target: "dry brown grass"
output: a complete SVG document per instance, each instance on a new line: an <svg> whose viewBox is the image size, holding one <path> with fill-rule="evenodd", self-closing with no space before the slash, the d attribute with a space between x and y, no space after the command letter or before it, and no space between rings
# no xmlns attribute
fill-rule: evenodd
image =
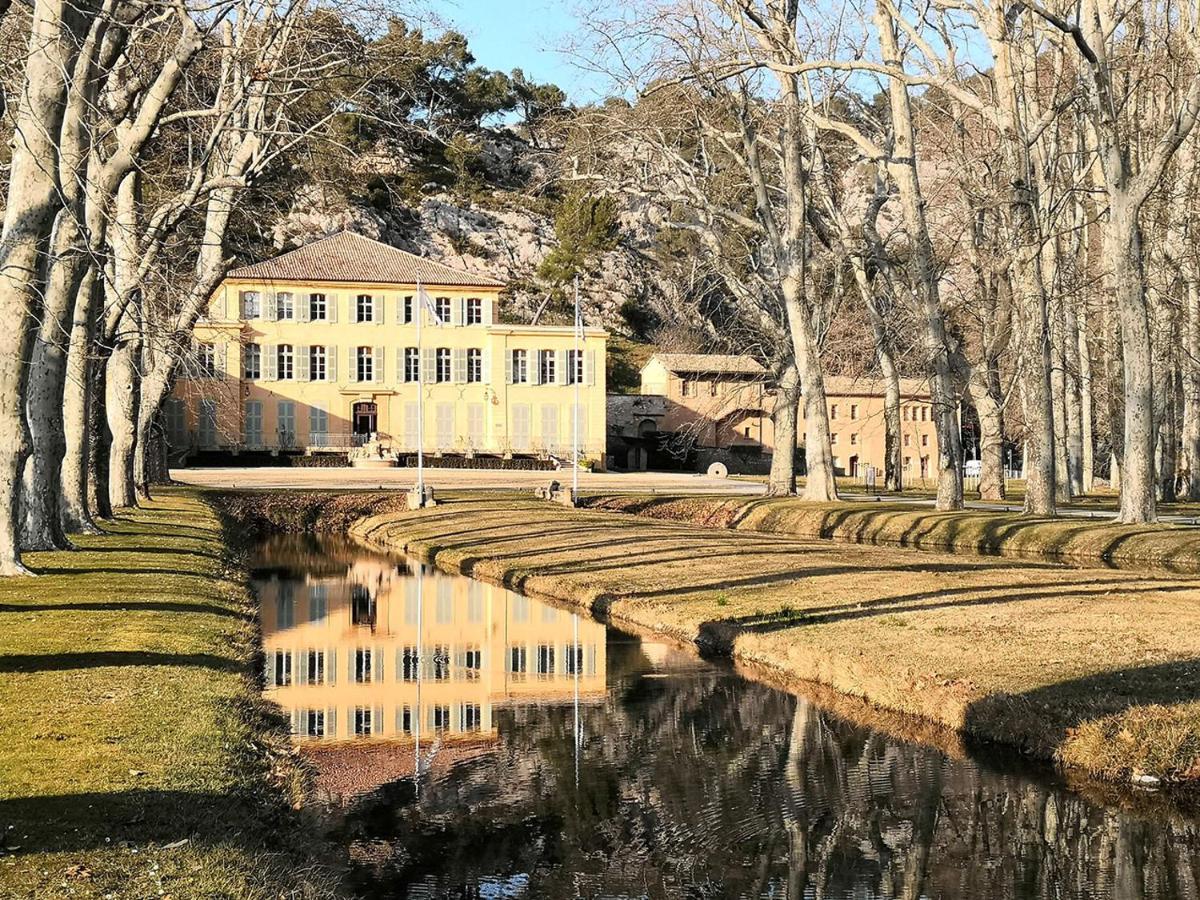
<svg viewBox="0 0 1200 900"><path fill-rule="evenodd" d="M1010 744L1106 778L1121 779L1136 771L1182 780L1200 778L1200 582L1188 577L1144 574L807 540L742 531L720 531L595 511L571 511L524 498L461 499L417 514L393 509L361 521L351 532L369 540L430 555L441 565L503 582L515 589L588 605L624 622L724 651L790 679L819 683L900 714L914 715L972 735Z"/></svg>
<svg viewBox="0 0 1200 900"><path fill-rule="evenodd" d="M717 527L884 546L1054 560L1142 571L1150 567L1164 571L1200 573L1200 527L1169 525L1121 525L1104 518L1092 519L1073 517L1046 519L989 510L939 512L927 506L894 502L881 503L851 502L816 504L790 498L604 495L585 498L591 508L631 513L650 518Z"/></svg>

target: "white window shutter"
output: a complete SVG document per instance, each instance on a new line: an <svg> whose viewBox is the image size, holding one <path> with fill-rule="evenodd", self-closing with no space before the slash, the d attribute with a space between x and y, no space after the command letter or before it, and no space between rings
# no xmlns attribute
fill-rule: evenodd
<svg viewBox="0 0 1200 900"><path fill-rule="evenodd" d="M427 348L422 348L420 379L421 383L434 383L436 376L436 352L435 348Z"/></svg>
<svg viewBox="0 0 1200 900"><path fill-rule="evenodd" d="M452 380L456 383L466 383L466 349L454 349L452 352Z"/></svg>
<svg viewBox="0 0 1200 900"><path fill-rule="evenodd" d="M326 379L330 382L336 382L338 379L337 369L338 349L336 345L326 345Z"/></svg>
<svg viewBox="0 0 1200 900"><path fill-rule="evenodd" d="M295 347L295 364L298 381L311 381L311 366L310 347L301 345Z"/></svg>
<svg viewBox="0 0 1200 900"><path fill-rule="evenodd" d="M492 325L494 320L494 300L490 297L482 299L482 320L484 325Z"/></svg>
<svg viewBox="0 0 1200 900"><path fill-rule="evenodd" d="M589 386L594 385L596 376L595 369L595 355L594 351L586 351L584 355L584 383Z"/></svg>
<svg viewBox="0 0 1200 900"><path fill-rule="evenodd" d="M508 385L513 383L513 352L510 350L506 350L504 354L505 358L505 381Z"/></svg>
<svg viewBox="0 0 1200 900"><path fill-rule="evenodd" d="M338 309L339 297L337 293L330 292L326 294L326 309L327 321L335 324L338 320Z"/></svg>
<svg viewBox="0 0 1200 900"><path fill-rule="evenodd" d="M465 321L465 298L455 298L452 302L451 307L452 311L451 315L452 321L452 325L457 326L462 326Z"/></svg>
<svg viewBox="0 0 1200 900"><path fill-rule="evenodd" d="M527 352L528 363L527 364L527 379L529 384L534 385L539 385L541 376L540 366L541 360L541 351L537 350L531 350Z"/></svg>
<svg viewBox="0 0 1200 900"><path fill-rule="evenodd" d="M373 297L373 306L372 311L374 324L381 325L385 323L386 302L385 295L381 294Z"/></svg>
<svg viewBox="0 0 1200 900"><path fill-rule="evenodd" d="M485 384L490 384L492 379L492 352L490 347L484 347L482 354L481 362L482 374L482 382Z"/></svg>
<svg viewBox="0 0 1200 900"><path fill-rule="evenodd" d="M227 373L226 361L227 357L227 342L217 342L214 347L214 367L216 375L220 377Z"/></svg>
<svg viewBox="0 0 1200 900"><path fill-rule="evenodd" d="M385 380L385 348L376 346L373 351L374 360L373 365L374 382L382 384Z"/></svg>
<svg viewBox="0 0 1200 900"><path fill-rule="evenodd" d="M396 359L394 379L397 384L402 383L406 377L405 364L405 347L396 347Z"/></svg>
<svg viewBox="0 0 1200 900"><path fill-rule="evenodd" d="M294 315L297 321L303 323L307 323L311 321L311 302L309 294L295 294L293 298L294 310Z"/></svg>
<svg viewBox="0 0 1200 900"><path fill-rule="evenodd" d="M404 311L406 303L404 296L397 295L395 305L395 324L400 325L404 324Z"/></svg>
<svg viewBox="0 0 1200 900"><path fill-rule="evenodd" d="M556 384L565 385L569 383L568 368L569 352L564 349L556 350L556 359L555 380Z"/></svg>
<svg viewBox="0 0 1200 900"><path fill-rule="evenodd" d="M264 381L274 381L278 379L278 358L276 349L274 345L264 344L261 350L261 369Z"/></svg>
<svg viewBox="0 0 1200 900"><path fill-rule="evenodd" d="M277 320L277 298L274 291L266 291L262 297L262 311L264 320L272 322Z"/></svg>
<svg viewBox="0 0 1200 900"><path fill-rule="evenodd" d="M328 649L326 661L326 676L327 680L330 685L336 685L337 681L337 649L332 647Z"/></svg>

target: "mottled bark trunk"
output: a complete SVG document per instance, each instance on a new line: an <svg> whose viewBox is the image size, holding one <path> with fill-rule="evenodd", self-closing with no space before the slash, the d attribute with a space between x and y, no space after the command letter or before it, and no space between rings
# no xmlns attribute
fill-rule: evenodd
<svg viewBox="0 0 1200 900"><path fill-rule="evenodd" d="M1073 301L1064 299L1063 319L1064 375L1065 390L1066 452L1069 479L1068 483L1070 495L1075 496L1084 493L1083 462L1085 441L1091 441L1090 432L1084 433L1081 363L1079 352L1078 323Z"/></svg>
<svg viewBox="0 0 1200 900"><path fill-rule="evenodd" d="M1051 332L1051 390L1050 397L1054 438L1055 492L1057 502L1064 503L1071 499L1070 470L1068 455L1069 427L1067 412L1066 395L1069 388L1066 373L1066 363L1063 344L1064 332L1062 325L1061 299L1053 303Z"/></svg>
<svg viewBox="0 0 1200 900"><path fill-rule="evenodd" d="M140 498L150 499L150 485L165 482L165 468L162 463L165 447L161 426L161 410L170 392L170 367L163 362L151 362L152 355L156 361L161 358L145 351L142 357L146 367L140 385L136 440L134 454L134 468L137 494Z"/></svg>
<svg viewBox="0 0 1200 900"><path fill-rule="evenodd" d="M137 501L134 458L137 436L137 416L139 401L140 363L140 339L131 329L131 333L122 337L108 361L106 411L109 430L112 436L109 464L109 500L113 509L136 506Z"/></svg>
<svg viewBox="0 0 1200 900"><path fill-rule="evenodd" d="M995 372L987 372L971 379L969 389L980 428L980 477L979 488L981 500L996 501L1005 499L1006 493L1003 453L1003 413L998 376Z"/></svg>
<svg viewBox="0 0 1200 900"><path fill-rule="evenodd" d="M88 483L93 387L96 363L92 358L94 325L87 318L96 316L102 304L92 295L102 289L90 265L80 286L80 300L76 304L67 353L67 370L63 396L64 452L60 481L61 498L60 505L63 527L68 532L96 533L100 531L91 518L100 512L89 504Z"/></svg>
<svg viewBox="0 0 1200 900"><path fill-rule="evenodd" d="M772 496L796 495L796 456L799 391L799 378L794 364L789 364L778 374L775 402L771 415L774 435L774 446L768 483L768 494Z"/></svg>
<svg viewBox="0 0 1200 900"><path fill-rule="evenodd" d="M951 358L952 350L941 304L937 269L927 223L917 168L915 131L907 83L893 77L888 83L889 99L894 138L888 169L898 188L901 210L909 245L909 264L914 288L920 303L928 362L930 390L938 445L938 460L936 508L943 511L961 509L963 505L963 482L961 436L958 417L958 400ZM903 67L890 6L881 2L876 5L876 20L884 62L899 72Z"/></svg>
<svg viewBox="0 0 1200 900"><path fill-rule="evenodd" d="M108 425L106 408L107 382L107 352L92 362L88 406L88 439L86 445L86 461L87 471L84 483L87 494L87 505L93 518L110 519L114 515L109 499L109 489L108 480L110 452L112 440Z"/></svg>
<svg viewBox="0 0 1200 900"><path fill-rule="evenodd" d="M1177 482L1180 405L1178 399L1181 392L1181 383L1179 370L1173 367L1168 373L1163 389L1162 417L1158 427L1158 478L1159 482L1158 495L1163 502L1174 502L1177 498Z"/></svg>
<svg viewBox="0 0 1200 900"><path fill-rule="evenodd" d="M1076 327L1077 355L1079 370L1080 444L1080 492L1086 494L1093 490L1095 473L1094 396L1091 352L1087 334L1089 317L1086 305L1081 305L1076 316Z"/></svg>
<svg viewBox="0 0 1200 900"><path fill-rule="evenodd" d="M58 0L39 0L34 4L24 73L14 131L3 227L0 237L4 252L0 270L0 576L28 573L20 560L22 480L31 444L26 405L35 334L43 313L47 254L54 220L62 205L58 179L58 150L55 141L61 130L67 75L72 69L83 25L78 10Z"/></svg>
<svg viewBox="0 0 1200 900"><path fill-rule="evenodd" d="M1200 500L1200 282L1192 277L1186 277L1183 301L1183 343L1181 355L1183 420L1182 439L1182 478L1188 500Z"/></svg>
<svg viewBox="0 0 1200 900"><path fill-rule="evenodd" d="M1119 521L1126 523L1149 523L1157 520L1154 436L1153 372L1150 328L1144 292L1144 275L1138 210L1112 198L1104 235L1105 256L1111 267L1116 306L1121 329L1124 389L1123 450Z"/></svg>

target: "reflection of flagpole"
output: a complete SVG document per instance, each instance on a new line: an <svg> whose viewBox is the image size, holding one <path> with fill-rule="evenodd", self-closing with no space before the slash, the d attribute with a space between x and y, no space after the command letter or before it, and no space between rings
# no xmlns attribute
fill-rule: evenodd
<svg viewBox="0 0 1200 900"><path fill-rule="evenodd" d="M418 277L417 284L416 312L417 322L417 367L418 415L417 456L418 465L416 486L420 502L424 505L423 445L424 431L424 409L423 396L425 379L422 336L422 322L424 315L425 300L423 288Z"/></svg>
<svg viewBox="0 0 1200 900"><path fill-rule="evenodd" d="M582 321L579 300L579 278L576 274L574 288L574 355L572 376L574 384L573 447L573 484L572 503L578 503L578 495L580 436L580 383L583 373L583 360L581 356L581 343Z"/></svg>
<svg viewBox="0 0 1200 900"><path fill-rule="evenodd" d="M419 799L421 771L420 739L421 717L421 696L423 661L422 634L423 593L423 565L419 560L416 564L417 590L417 607L416 666L417 670L416 679L416 695L413 726L415 738L415 775L414 779L416 795Z"/></svg>
<svg viewBox="0 0 1200 900"><path fill-rule="evenodd" d="M578 790L579 782L579 762L581 739L580 706L580 677L581 649L579 643L579 617L576 612L573 616L573 634L572 659L574 671L574 739L575 786Z"/></svg>

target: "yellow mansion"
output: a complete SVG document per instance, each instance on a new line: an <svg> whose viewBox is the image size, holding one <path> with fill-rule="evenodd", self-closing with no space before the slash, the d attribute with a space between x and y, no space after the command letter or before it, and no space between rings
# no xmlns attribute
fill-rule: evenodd
<svg viewBox="0 0 1200 900"><path fill-rule="evenodd" d="M194 354L165 409L164 425L173 450L187 452L211 450L293 452L345 451L375 439L394 452L472 455L568 455L577 415L582 456L601 462L605 447L605 332L587 327L579 339L572 327L501 324L498 307L503 284L494 279L461 271L354 233L342 232L265 261L232 270L211 299L208 314L196 327ZM432 310L418 301L418 282L428 296ZM418 344L418 316L424 316Z"/></svg>

